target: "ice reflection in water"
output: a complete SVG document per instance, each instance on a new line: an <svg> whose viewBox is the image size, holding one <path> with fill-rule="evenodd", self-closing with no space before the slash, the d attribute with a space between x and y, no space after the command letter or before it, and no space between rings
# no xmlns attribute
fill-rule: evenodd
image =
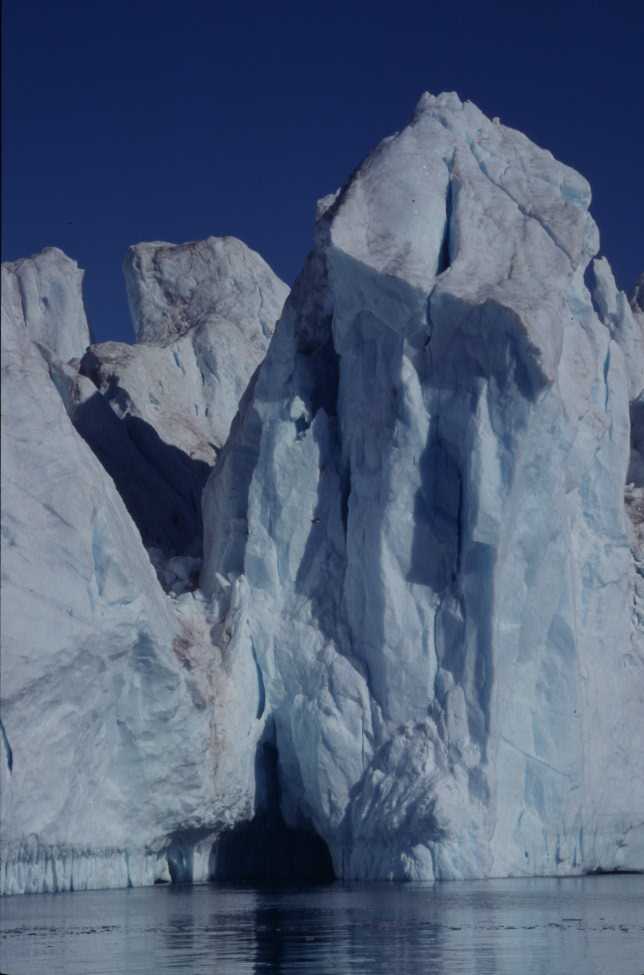
<svg viewBox="0 0 644 975"><path fill-rule="evenodd" d="M519 880L442 884L437 886L343 885L304 890L275 890L187 887L5 898L0 904L0 971L13 975L148 975L174 971L194 975L295 975L356 975L418 975L637 975L644 973L644 876L609 876L562 880Z"/></svg>

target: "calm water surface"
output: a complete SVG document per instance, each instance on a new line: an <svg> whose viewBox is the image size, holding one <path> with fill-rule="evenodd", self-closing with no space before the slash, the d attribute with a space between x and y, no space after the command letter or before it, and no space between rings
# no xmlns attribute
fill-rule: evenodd
<svg viewBox="0 0 644 975"><path fill-rule="evenodd" d="M3 898L0 904L0 969L8 975L150 975L160 973L255 975L271 973L413 975L644 975L644 877L623 875L560 880L518 880L446 883L439 885L337 885L315 889L278 891L213 887L176 887Z"/></svg>

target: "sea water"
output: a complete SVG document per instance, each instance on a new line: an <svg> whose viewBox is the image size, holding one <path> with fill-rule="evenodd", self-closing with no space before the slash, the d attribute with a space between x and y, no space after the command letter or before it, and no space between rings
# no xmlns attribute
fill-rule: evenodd
<svg viewBox="0 0 644 975"><path fill-rule="evenodd" d="M444 883L436 885L342 885L302 889L268 889L207 886L171 887L9 897L0 901L0 970L8 975L156 975L169 972L190 975L256 975L274 973L401 975L640 975L644 975L644 876L614 875L564 879L506 880Z"/></svg>

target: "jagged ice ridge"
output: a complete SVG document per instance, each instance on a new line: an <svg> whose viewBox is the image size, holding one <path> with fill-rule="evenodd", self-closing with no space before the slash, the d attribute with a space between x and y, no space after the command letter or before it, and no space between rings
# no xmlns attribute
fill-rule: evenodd
<svg viewBox="0 0 644 975"><path fill-rule="evenodd" d="M312 875L368 879L437 879L644 869L644 319L641 280L630 302L618 291L589 213L590 188L579 174L454 94L423 95L410 124L376 148L342 189L319 202L314 247L272 333L288 290L255 253L230 237L186 245L138 244L126 258L126 280L138 343L90 346L76 265L55 248L3 268L4 507L2 889L8 893L254 875L253 848L274 837L276 871L294 848ZM204 483L203 518L195 506Z"/></svg>

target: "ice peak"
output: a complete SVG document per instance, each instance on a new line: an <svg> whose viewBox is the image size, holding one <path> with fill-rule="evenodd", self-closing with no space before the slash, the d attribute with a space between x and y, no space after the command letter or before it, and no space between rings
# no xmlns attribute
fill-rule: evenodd
<svg viewBox="0 0 644 975"><path fill-rule="evenodd" d="M177 244L154 242L140 243L129 248L123 265L131 314L137 341L158 344L167 344L196 326L219 321L237 324L242 329L247 319L247 306L240 306L239 295L245 295L245 302L253 299L266 336L270 335L288 290L259 255L236 237L210 237L203 240ZM266 314L262 316L260 305L269 295Z"/></svg>
<svg viewBox="0 0 644 975"><path fill-rule="evenodd" d="M596 262L592 301L582 272L598 243L585 180L521 134L492 121L454 93L424 94L411 124L379 144L338 193L320 200L316 244L273 332L287 290L261 258L234 237L138 244L127 253L126 274L138 345L93 347L78 370L41 353L43 344L68 358L69 320L80 299L80 271L55 249L3 270L3 333L16 338L3 375L6 428L2 530L6 545L2 686L5 750L0 749L1 886L12 891L202 879L221 861L220 831L276 805L289 824L310 823L328 845L338 877L371 879L560 875L644 867L644 785L640 747L644 690L642 555L624 516L624 485L629 457L629 389L638 390L644 281L637 283L632 312L604 260ZM631 526L641 533L641 399L632 404ZM217 455L203 495L204 563L196 596L201 479Z"/></svg>
<svg viewBox="0 0 644 975"><path fill-rule="evenodd" d="M28 257L9 262L3 262L3 266L13 268L24 264L29 261L39 263L41 266L47 263L57 264L74 268L78 268L78 263L60 248L52 245L47 245L37 252Z"/></svg>
<svg viewBox="0 0 644 975"><path fill-rule="evenodd" d="M30 339L44 347L62 361L81 357L90 342L90 333L82 301L82 284L84 273L75 261L57 247L47 247L31 257L2 264L3 323L14 329L18 321Z"/></svg>
<svg viewBox="0 0 644 975"><path fill-rule="evenodd" d="M635 313L644 314L644 271L638 278L631 297L631 305Z"/></svg>
<svg viewBox="0 0 644 975"><path fill-rule="evenodd" d="M640 728L642 681L631 670L620 685L618 710L606 692L631 647L631 562L624 525L623 485L628 453L627 376L623 356L593 308L582 273L598 242L585 180L521 134L493 121L455 94L424 94L411 124L379 144L336 195L320 200L317 243L294 289L267 355L204 493L205 560L201 584L230 630L235 652L253 648L278 746L282 805L294 822L305 816L322 834L345 877L421 879L533 873L568 873L643 861L644 849L624 811L644 808L636 748L617 762L617 748Z"/></svg>
<svg viewBox="0 0 644 975"><path fill-rule="evenodd" d="M420 97L415 108L414 117L417 117L427 112L432 112L437 109L457 112L463 110L463 103L457 93L453 91L449 92L443 92L437 95L425 91Z"/></svg>

